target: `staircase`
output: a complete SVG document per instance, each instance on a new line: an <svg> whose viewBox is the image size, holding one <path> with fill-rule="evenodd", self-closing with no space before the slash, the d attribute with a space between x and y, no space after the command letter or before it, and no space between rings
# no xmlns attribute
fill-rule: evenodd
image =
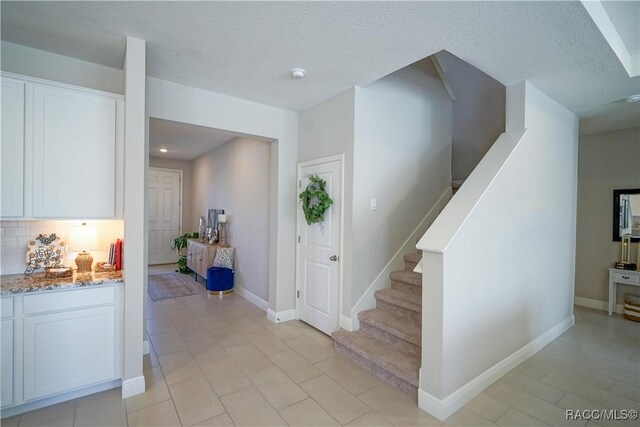
<svg viewBox="0 0 640 427"><path fill-rule="evenodd" d="M333 333L336 351L377 376L416 400L421 362L421 316L422 274L412 271L421 258L421 254L417 252L403 255L405 270L390 273L391 288L375 291L376 308L360 312L358 316L360 323L360 330L353 332L339 330Z"/></svg>

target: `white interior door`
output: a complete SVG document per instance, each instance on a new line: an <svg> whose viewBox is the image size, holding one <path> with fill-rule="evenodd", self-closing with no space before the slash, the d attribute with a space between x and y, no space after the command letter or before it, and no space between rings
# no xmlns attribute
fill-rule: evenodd
<svg viewBox="0 0 640 427"><path fill-rule="evenodd" d="M181 229L181 171L175 170L149 168L149 227L148 231L149 265L176 263L179 255L170 249L172 240L180 235Z"/></svg>
<svg viewBox="0 0 640 427"><path fill-rule="evenodd" d="M316 175L326 181L326 190L334 203L325 213L323 222L307 225L302 208L299 206L297 219L299 239L297 255L298 316L303 321L328 334L338 329L341 270L340 265L342 230L342 161L340 157L303 163L298 167L299 193L309 184L309 176Z"/></svg>

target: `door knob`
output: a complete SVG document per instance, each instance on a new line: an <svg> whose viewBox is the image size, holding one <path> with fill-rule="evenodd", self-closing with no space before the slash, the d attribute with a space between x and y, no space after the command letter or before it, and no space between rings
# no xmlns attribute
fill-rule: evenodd
<svg viewBox="0 0 640 427"><path fill-rule="evenodd" d="M330 258L331 261L337 261L338 259L337 255L332 255Z"/></svg>

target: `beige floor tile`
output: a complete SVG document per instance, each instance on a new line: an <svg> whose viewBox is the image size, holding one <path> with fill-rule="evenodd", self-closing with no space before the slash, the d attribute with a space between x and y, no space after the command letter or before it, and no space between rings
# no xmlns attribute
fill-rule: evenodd
<svg viewBox="0 0 640 427"><path fill-rule="evenodd" d="M607 389L613 384L614 380L607 376L598 373L592 369L580 366L576 366L572 364L550 357L546 357L539 353L527 361L527 363L538 365L542 367L547 368L552 371L568 374L574 378L586 383L605 389Z"/></svg>
<svg viewBox="0 0 640 427"><path fill-rule="evenodd" d="M135 411L147 407L152 406L158 403L171 399L171 396L160 367L157 367L144 371L146 392L129 398L125 399L127 412Z"/></svg>
<svg viewBox="0 0 640 427"><path fill-rule="evenodd" d="M484 393L481 393L473 399L465 406L487 419L494 422L504 415L509 410L509 406Z"/></svg>
<svg viewBox="0 0 640 427"><path fill-rule="evenodd" d="M610 392L617 395L622 396L629 399L637 401L640 399L640 388L633 386L629 384L618 381L615 381L609 389Z"/></svg>
<svg viewBox="0 0 640 427"><path fill-rule="evenodd" d="M160 356L184 350L186 349L186 345L177 332L170 332L168 333L151 336L151 341L157 355Z"/></svg>
<svg viewBox="0 0 640 427"><path fill-rule="evenodd" d="M181 422L184 425L191 425L212 418L225 412L224 408L208 381L204 377L200 377L177 383L169 386L174 404Z"/></svg>
<svg viewBox="0 0 640 427"><path fill-rule="evenodd" d="M210 337L199 340L191 341L186 342L188 348L199 364L203 364L227 357L229 356L223 348L214 337Z"/></svg>
<svg viewBox="0 0 640 427"><path fill-rule="evenodd" d="M248 387L252 385L251 381L244 373L233 359L228 357L201 365L202 370L214 389L217 395L220 396L234 392Z"/></svg>
<svg viewBox="0 0 640 427"><path fill-rule="evenodd" d="M19 424L21 416L19 415L11 417L0 420L0 425L3 427L17 427Z"/></svg>
<svg viewBox="0 0 640 427"><path fill-rule="evenodd" d="M121 397L121 388L117 388L82 399L77 403L76 408L74 426L102 426L106 427L123 426L127 426L126 409L125 401Z"/></svg>
<svg viewBox="0 0 640 427"><path fill-rule="evenodd" d="M167 401L135 411L128 413L128 423L129 427L144 426L154 427L167 426L180 426L180 421L172 401Z"/></svg>
<svg viewBox="0 0 640 427"><path fill-rule="evenodd" d="M265 328L262 326L251 317L240 317L242 318L230 319L232 325L239 331L244 335L248 335L256 333L265 332Z"/></svg>
<svg viewBox="0 0 640 427"><path fill-rule="evenodd" d="M358 398L385 418L397 426L426 426L441 425L442 423L434 417L419 409L416 402L411 400L390 386L384 384L373 388L359 395Z"/></svg>
<svg viewBox="0 0 640 427"><path fill-rule="evenodd" d="M595 410L604 411L611 410L612 408L603 406L571 393L567 393L558 404L558 406L566 410ZM602 419L600 420L593 420L598 424L604 426L632 426L637 427L639 421L635 420L608 420Z"/></svg>
<svg viewBox="0 0 640 427"><path fill-rule="evenodd" d="M192 321L179 324L175 327L181 338L185 342L202 340L211 337L209 332L197 319Z"/></svg>
<svg viewBox="0 0 640 427"><path fill-rule="evenodd" d="M533 426L546 426L547 424L520 411L511 407L505 414L497 420L497 424L501 426L510 427Z"/></svg>
<svg viewBox="0 0 640 427"><path fill-rule="evenodd" d="M324 373L352 394L359 394L382 383L378 378L361 368L357 365L341 356L337 356L315 364L315 366L322 370Z"/></svg>
<svg viewBox="0 0 640 427"><path fill-rule="evenodd" d="M210 330L214 330L222 328L230 328L231 324L226 320L222 314L216 313L212 313L208 314L200 315L199 314L198 319L206 329Z"/></svg>
<svg viewBox="0 0 640 427"><path fill-rule="evenodd" d="M240 334L238 330L231 326L217 329L210 330L211 335L225 348L233 347L243 345L248 343L248 341L244 335Z"/></svg>
<svg viewBox="0 0 640 427"><path fill-rule="evenodd" d="M32 411L23 414L20 420L20 426L28 427L35 426L57 426L68 427L73 425L75 413L75 403L67 403L65 404L60 404Z"/></svg>
<svg viewBox="0 0 640 427"><path fill-rule="evenodd" d="M156 319L163 318L168 319L168 316L162 305L158 303L151 303L147 305L146 316L148 320L152 319Z"/></svg>
<svg viewBox="0 0 640 427"><path fill-rule="evenodd" d="M281 340L285 340L294 338L298 337L302 335L302 333L294 327L288 324L290 322L275 324L267 320L270 323L263 325L266 329L277 337Z"/></svg>
<svg viewBox="0 0 640 427"><path fill-rule="evenodd" d="M381 427L394 426L390 422L380 415L373 411L368 413L348 424L348 426L371 427Z"/></svg>
<svg viewBox="0 0 640 427"><path fill-rule="evenodd" d="M250 387L221 397L221 400L235 424L239 426L282 426L287 424L285 422L255 387Z"/></svg>
<svg viewBox="0 0 640 427"><path fill-rule="evenodd" d="M177 331L175 327L171 321L167 315L167 317L163 317L152 319L147 320L147 330L149 335L156 335L164 333L173 332Z"/></svg>
<svg viewBox="0 0 640 427"><path fill-rule="evenodd" d="M286 344L305 358L312 363L316 363L329 358L335 356L335 352L330 347L326 348L317 343L305 335L285 341Z"/></svg>
<svg viewBox="0 0 640 427"><path fill-rule="evenodd" d="M315 342L323 347L330 347L334 345L333 339L328 335L312 327L301 329L302 334L311 338Z"/></svg>
<svg viewBox="0 0 640 427"><path fill-rule="evenodd" d="M323 372L312 364L298 353L291 349L289 349L282 352L276 353L268 356L276 366L277 366L296 383L300 383L323 374Z"/></svg>
<svg viewBox="0 0 640 427"><path fill-rule="evenodd" d="M512 372L521 374L526 375L532 378L539 380L550 372L550 369L541 365L534 363L530 363L529 359L514 369Z"/></svg>
<svg viewBox="0 0 640 427"><path fill-rule="evenodd" d="M226 412L222 414L210 419L201 422L195 425L197 426L210 427L231 427L235 426L234 422Z"/></svg>
<svg viewBox="0 0 640 427"><path fill-rule="evenodd" d="M444 421L444 425L456 427L461 426L459 427L467 426L471 427L482 426L495 426L496 424L471 410L463 407L448 418Z"/></svg>
<svg viewBox="0 0 640 427"><path fill-rule="evenodd" d="M257 348L266 355L269 355L283 351L289 348L288 346L274 335L267 331L263 329L261 331L246 335L246 338Z"/></svg>
<svg viewBox="0 0 640 427"><path fill-rule="evenodd" d="M306 399L304 400L289 406L281 410L280 414L285 420L289 426L297 426L301 427L312 426L339 426L340 424L315 402L311 399Z"/></svg>
<svg viewBox="0 0 640 427"><path fill-rule="evenodd" d="M226 351L229 355L245 373L248 373L268 367L274 364L261 352L249 343L247 343L239 346L226 348Z"/></svg>
<svg viewBox="0 0 640 427"><path fill-rule="evenodd" d="M201 377L204 375L196 361L188 350L168 354L159 357L160 365L166 381L168 385L174 384L189 379Z"/></svg>
<svg viewBox="0 0 640 427"><path fill-rule="evenodd" d="M192 322L197 320L196 316L189 310L185 308L186 309L181 309L177 310L167 311L168 316L172 323L176 326L180 324Z"/></svg>
<svg viewBox="0 0 640 427"><path fill-rule="evenodd" d="M157 356L154 350L152 349L150 353L146 355L143 356L143 370L151 369L151 368L159 366L159 362L157 358Z"/></svg>
<svg viewBox="0 0 640 427"><path fill-rule="evenodd" d="M247 374L251 380L258 389L275 409L279 410L307 398L307 394L279 369L275 365L267 368Z"/></svg>
<svg viewBox="0 0 640 427"><path fill-rule="evenodd" d="M364 404L350 393L341 387L326 375L316 377L300 384L300 386L311 398L321 406L334 418L342 424L348 423L371 411L371 409Z"/></svg>
<svg viewBox="0 0 640 427"><path fill-rule="evenodd" d="M501 379L500 381L511 385L523 391L546 401L555 405L560 400L565 393L565 391L561 389L544 382L519 373L510 372Z"/></svg>

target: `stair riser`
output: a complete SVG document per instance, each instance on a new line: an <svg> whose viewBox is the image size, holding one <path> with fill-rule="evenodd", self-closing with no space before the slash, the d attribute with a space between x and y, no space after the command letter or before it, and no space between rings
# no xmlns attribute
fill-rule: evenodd
<svg viewBox="0 0 640 427"><path fill-rule="evenodd" d="M360 330L378 339L387 343L397 350L406 352L412 355L419 357L421 356L421 348L418 346L399 337L388 331L386 331L368 323L361 321L360 324Z"/></svg>
<svg viewBox="0 0 640 427"><path fill-rule="evenodd" d="M342 355L373 374L382 380L388 383L416 401L417 403L417 387L398 377L392 374L370 361L365 359L356 353L337 342L336 343L335 348L336 352Z"/></svg>
<svg viewBox="0 0 640 427"><path fill-rule="evenodd" d="M405 261L404 263L405 265L405 270L411 271L415 270L414 269L417 265L417 263Z"/></svg>
<svg viewBox="0 0 640 427"><path fill-rule="evenodd" d="M391 288L410 293L418 295L422 295L422 286L419 286L393 280L391 282Z"/></svg>
<svg viewBox="0 0 640 427"><path fill-rule="evenodd" d="M414 310L412 310L389 303L381 300L376 300L376 308L387 312L393 314L406 318L410 319L414 319L421 320L421 313Z"/></svg>

